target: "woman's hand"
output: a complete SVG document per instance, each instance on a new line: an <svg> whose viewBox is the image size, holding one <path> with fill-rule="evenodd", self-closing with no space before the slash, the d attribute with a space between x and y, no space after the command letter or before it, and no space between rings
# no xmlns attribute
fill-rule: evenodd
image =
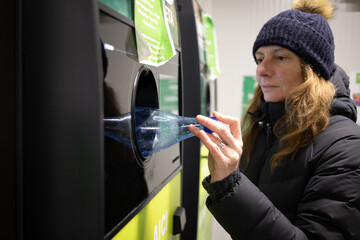
<svg viewBox="0 0 360 240"><path fill-rule="evenodd" d="M211 176L211 183L224 179L237 169L243 150L242 151L243 144L242 140L240 122L238 118L233 117L214 112L213 114L219 121L229 125L229 129L215 121L207 117L199 115L196 118L199 123L213 131L214 132L210 134L192 125L189 126L189 130L200 139L209 151L208 165Z"/></svg>

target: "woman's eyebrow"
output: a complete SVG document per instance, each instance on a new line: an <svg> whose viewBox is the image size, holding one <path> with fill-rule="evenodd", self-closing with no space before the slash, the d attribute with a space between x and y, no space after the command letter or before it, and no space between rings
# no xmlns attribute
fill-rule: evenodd
<svg viewBox="0 0 360 240"><path fill-rule="evenodd" d="M274 55L275 54L281 52L285 52L290 51L284 48L276 48L271 51Z"/></svg>
<svg viewBox="0 0 360 240"><path fill-rule="evenodd" d="M264 56L264 53L260 51L256 51L255 54L255 56Z"/></svg>

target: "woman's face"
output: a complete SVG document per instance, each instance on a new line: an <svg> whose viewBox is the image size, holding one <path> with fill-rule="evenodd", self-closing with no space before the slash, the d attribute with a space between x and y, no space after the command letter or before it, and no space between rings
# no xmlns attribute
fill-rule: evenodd
<svg viewBox="0 0 360 240"><path fill-rule="evenodd" d="M289 92L303 82L301 67L301 60L296 54L285 48L278 46L263 46L258 49L255 54L257 65L256 76L257 74L257 80L262 90L266 102L281 102L285 100Z"/></svg>

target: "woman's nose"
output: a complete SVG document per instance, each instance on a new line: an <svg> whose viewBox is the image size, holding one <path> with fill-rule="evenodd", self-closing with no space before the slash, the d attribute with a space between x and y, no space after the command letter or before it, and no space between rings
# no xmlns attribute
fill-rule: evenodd
<svg viewBox="0 0 360 240"><path fill-rule="evenodd" d="M271 62L268 58L264 57L264 59L258 64L256 72L257 72L257 75L262 76L266 76L270 75L271 71Z"/></svg>

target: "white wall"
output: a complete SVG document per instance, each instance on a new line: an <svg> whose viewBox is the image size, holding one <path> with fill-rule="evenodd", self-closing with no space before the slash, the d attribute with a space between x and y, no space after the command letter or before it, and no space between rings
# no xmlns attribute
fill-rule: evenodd
<svg viewBox="0 0 360 240"><path fill-rule="evenodd" d="M330 25L333 31L335 42L335 62L343 68L349 75L351 71L360 70L360 12L348 12L338 11L335 16L330 22ZM359 3L360 6L360 0ZM338 9L341 10L341 8Z"/></svg>
<svg viewBox="0 0 360 240"><path fill-rule="evenodd" d="M204 11L212 16L217 34L217 38L220 68L221 72L218 81L218 111L235 116L240 118L241 114L242 88L242 80L244 75L255 75L255 70L256 66L252 56L252 46L259 31L265 22L280 12L291 8L292 0L197 0ZM335 62L342 67L349 75L351 71L360 69L360 4L349 0L334 0L338 5L339 8L336 13L335 18L330 21L335 40ZM230 239L229 235L214 221L212 240L223 240Z"/></svg>

